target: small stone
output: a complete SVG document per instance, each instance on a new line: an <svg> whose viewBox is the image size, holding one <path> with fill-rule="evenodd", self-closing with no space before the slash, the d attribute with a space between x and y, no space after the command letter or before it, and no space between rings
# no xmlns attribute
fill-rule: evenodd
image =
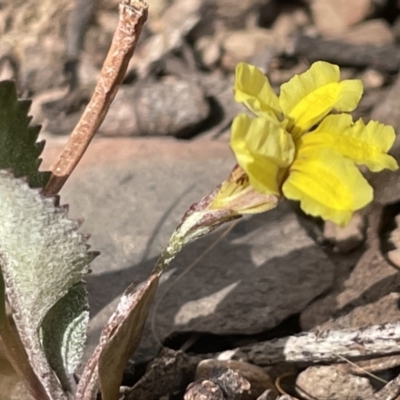
<svg viewBox="0 0 400 400"><path fill-rule="evenodd" d="M219 385L215 383L208 380L205 380L200 382L194 382L189 385L184 395L184 400L226 400L222 390Z"/></svg>
<svg viewBox="0 0 400 400"><path fill-rule="evenodd" d="M365 399L374 397L374 391L367 377L354 376L348 372L337 368L334 364L333 366L325 366L311 367L300 373L296 382L296 387L299 394L304 398L309 400L318 399L340 400L347 399Z"/></svg>
<svg viewBox="0 0 400 400"><path fill-rule="evenodd" d="M390 323L394 323L398 321L400 317L400 311L398 307L400 297L400 293L393 292L372 303L357 307L347 314L335 319L331 319L322 324L317 327L318 331L323 331L333 329L355 329L375 325Z"/></svg>
<svg viewBox="0 0 400 400"><path fill-rule="evenodd" d="M261 14L276 15L275 0L243 0L239 2L236 0L216 0L216 13L218 18L227 29L237 30L242 29L247 26L255 26L260 15Z"/></svg>
<svg viewBox="0 0 400 400"><path fill-rule="evenodd" d="M195 45L195 49L201 61L202 65L206 67L206 68L210 68L216 65L220 59L221 55L221 50L220 45L213 36L203 36L197 41Z"/></svg>
<svg viewBox="0 0 400 400"><path fill-rule="evenodd" d="M210 111L208 103L201 88L193 82L185 80L172 79L161 82L141 84L135 87L121 87L99 131L104 135L117 136L169 136L184 137L193 136L200 124L206 120Z"/></svg>
<svg viewBox="0 0 400 400"><path fill-rule="evenodd" d="M1 5L1 18L3 25L0 29L1 40L0 49L0 59L9 57L14 58L18 65L18 74L17 79L21 89L29 93L37 93L50 88L60 87L63 83L63 60L65 41L65 28L68 10L71 6L71 0L61 0L55 3L49 0L30 0L22 2L7 2Z"/></svg>
<svg viewBox="0 0 400 400"><path fill-rule="evenodd" d="M231 369L223 367L216 367L210 371L209 377L211 381L217 383L221 387L227 398L234 398L238 400L245 400L242 394L247 394L250 389L250 383L237 372Z"/></svg>
<svg viewBox="0 0 400 400"><path fill-rule="evenodd" d="M173 52L181 50L183 44L187 35L197 26L202 17L200 10L203 4L203 0L175 0L161 15L159 19L151 25L153 32L159 32L140 41L134 55L131 60L128 67L128 73L133 72L143 79L151 73L153 66L158 64Z"/></svg>
<svg viewBox="0 0 400 400"><path fill-rule="evenodd" d="M358 25L353 27L348 31L344 34L340 36L343 41L354 44L369 44L379 46L394 44L395 38L393 33L391 27L387 21L383 19L374 19L367 21L363 22Z"/></svg>
<svg viewBox="0 0 400 400"><path fill-rule="evenodd" d="M291 36L297 32L299 28L303 28L310 24L310 18L307 14L305 10L298 8L285 7L282 11L277 17L272 26L272 31L277 35L283 38L287 38Z"/></svg>
<svg viewBox="0 0 400 400"><path fill-rule="evenodd" d="M250 30L234 31L227 33L222 40L223 55L222 60L222 66L228 70L233 71L239 62L248 62L254 64L262 69L265 69L265 67L272 59L283 47L282 41L270 30L258 28L255 28Z"/></svg>
<svg viewBox="0 0 400 400"><path fill-rule="evenodd" d="M361 79L365 90L376 89L381 88L385 82L385 78L383 74L381 72L374 69L368 69L362 74Z"/></svg>
<svg viewBox="0 0 400 400"><path fill-rule="evenodd" d="M349 223L345 227L341 228L335 224L329 221L325 222L324 229L324 238L334 244L334 249L340 253L345 254L350 252L359 246L365 239L365 233L366 227L365 218L359 213L355 213L352 217Z"/></svg>
<svg viewBox="0 0 400 400"><path fill-rule="evenodd" d="M208 359L200 362L197 367L195 378L197 380L207 379L214 368L219 367L225 367L238 373L250 383L250 389L248 394L243 394L240 398L243 400L250 400L259 396L268 389L269 391L271 400L277 396L276 390L271 378L266 371L259 367L248 363L232 360L226 360Z"/></svg>
<svg viewBox="0 0 400 400"><path fill-rule="evenodd" d="M370 14L372 7L371 0L356 0L352 1L344 0L311 0L311 9L314 21L319 32L324 36L330 36L342 34L347 31L349 27L362 21Z"/></svg>
<svg viewBox="0 0 400 400"><path fill-rule="evenodd" d="M390 262L394 264L395 265L400 268L400 249L397 249L389 251L387 255Z"/></svg>

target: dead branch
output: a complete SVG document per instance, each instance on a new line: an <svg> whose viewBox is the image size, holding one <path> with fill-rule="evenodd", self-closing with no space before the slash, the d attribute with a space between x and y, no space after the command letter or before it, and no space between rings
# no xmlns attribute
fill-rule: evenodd
<svg viewBox="0 0 400 400"><path fill-rule="evenodd" d="M120 14L119 23L116 30L98 81L91 99L83 113L81 118L71 134L65 147L51 168L51 177L43 192L46 196L58 193L82 157L94 135L104 119L109 108L125 75L129 61L132 56L141 32L142 27L147 18L148 6L144 0L123 0L119 6Z"/></svg>
<svg viewBox="0 0 400 400"><path fill-rule="evenodd" d="M343 362L348 359L353 361L363 359L380 357L400 353L400 324L387 323L382 325L376 325L360 329L336 330L330 330L322 332L306 332L291 336L258 343L251 346L238 348L238 354L249 362L263 366L275 364L279 362L302 363L311 364L333 362Z"/></svg>

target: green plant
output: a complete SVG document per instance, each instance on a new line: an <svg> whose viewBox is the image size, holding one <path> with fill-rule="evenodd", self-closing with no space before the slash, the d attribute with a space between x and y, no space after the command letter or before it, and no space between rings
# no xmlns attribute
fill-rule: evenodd
<svg viewBox="0 0 400 400"><path fill-rule="evenodd" d="M308 72L296 77L283 87L280 97L275 96L264 76L252 66L240 64L237 70L235 88L236 99L245 104L257 117L253 119L242 114L235 118L231 144L239 164L219 187L188 209L146 281L139 285L131 284L124 293L115 311L101 333L99 344L85 366L79 384L75 382L73 375L82 358L89 315L89 308L84 278L96 253L88 251L85 236L78 233L79 223L68 219L66 208L59 205L57 193L71 174L103 119L123 77L147 14L147 4L141 0L124 0L120 7L120 22L93 97L60 156L49 172L39 172L40 158L44 143L37 143L40 127L30 126L29 102L18 100L14 82L0 82L0 345L6 358L22 384L14 398L31 398L39 400L94 400L100 391L103 400L118 399L123 370L128 360L139 344L143 328L159 282L159 278L184 245L245 214L263 212L275 207L284 197L299 200L305 211L342 224L347 222L352 212L372 200L369 188L353 163L364 164L373 171L398 168L395 160L386 154L394 140L393 128L374 122L365 125L361 122L353 123L347 114L328 116L332 109L347 112L355 108L361 95L359 81L340 81L338 67L325 63L314 64ZM328 172L343 189L339 197L327 182ZM361 201L348 189L355 181L363 195ZM348 183L340 174L343 168L355 178ZM318 184L311 194L306 184L310 182ZM294 100L287 94L289 85L296 95ZM318 177L310 179L316 169ZM332 174L325 165L335 170Z"/></svg>
<svg viewBox="0 0 400 400"><path fill-rule="evenodd" d="M98 253L88 250L85 236L78 233L79 222L68 219L66 207L60 206L57 194L80 159L101 122L121 82L147 16L147 5L144 1L122 1L120 8L120 20L104 68L89 106L71 136L67 145L50 172L39 172L44 142L37 142L40 126L30 126L29 110L31 101L18 100L15 84L10 81L0 82L0 268L0 345L5 356L3 365L8 365L7 373L13 370L22 384L14 384L11 392L3 385L2 392L10 398L55 399L96 399L99 386L103 399L118 399L119 385L126 362L139 343L141 332L157 281L156 276L137 288L130 286L122 297L121 303L104 329L99 349L89 361L78 388L73 375L82 358L89 318L89 307L84 279L89 270L89 264ZM112 68L113 73L104 72ZM107 357L111 350L113 357Z"/></svg>

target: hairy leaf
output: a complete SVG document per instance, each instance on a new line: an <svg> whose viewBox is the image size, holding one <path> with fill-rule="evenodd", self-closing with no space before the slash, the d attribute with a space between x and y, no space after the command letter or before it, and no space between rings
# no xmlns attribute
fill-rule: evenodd
<svg viewBox="0 0 400 400"><path fill-rule="evenodd" d="M86 341L86 329L89 322L89 308L87 302L87 292L84 283L78 283L70 289L70 291L52 307L45 317L41 329L43 347L50 365L57 374L65 390L73 392L73 384L71 384L71 377L80 363L84 352L84 345Z"/></svg>
<svg viewBox="0 0 400 400"><path fill-rule="evenodd" d="M0 84L0 169L11 169L16 177L27 177L29 183L31 187L44 187L48 180L50 175L48 172L38 172L41 161L39 158L44 146L44 141L36 143L41 126L29 126L31 119L28 113L31 103L29 100L18 100L14 81L2 81Z"/></svg>
<svg viewBox="0 0 400 400"><path fill-rule="evenodd" d="M13 310L13 316L19 333L31 363L50 396L57 400L65 398L64 392L69 389L65 378L77 364L82 352L87 320L87 299L81 287L82 278L88 273L88 265L93 258L93 253L88 253L84 237L77 232L79 224L67 218L67 208L55 206L53 200L42 196L21 179L16 179L8 171L0 171L0 265L6 287L7 298ZM56 332L58 328L52 325L59 323L66 328L63 332L58 332L54 344L58 350L51 349L45 352L43 345L47 346L49 339L49 332ZM72 349L65 349L67 337L74 338L70 344ZM51 366L55 368L59 378L54 375ZM44 321L43 332L39 332ZM66 313L61 316L63 307ZM59 381L65 386L62 390ZM77 311L71 313L71 307ZM63 365L59 366L61 358ZM59 322L55 316L59 315ZM50 357L48 361L46 354Z"/></svg>

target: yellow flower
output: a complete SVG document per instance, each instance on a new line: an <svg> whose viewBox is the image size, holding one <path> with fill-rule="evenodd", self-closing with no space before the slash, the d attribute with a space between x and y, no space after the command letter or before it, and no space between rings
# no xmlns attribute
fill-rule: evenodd
<svg viewBox="0 0 400 400"><path fill-rule="evenodd" d="M250 184L258 192L265 195L283 196L289 199L300 201L300 206L306 213L332 221L342 226L348 222L353 212L367 205L373 199L373 190L355 165L364 165L374 172L387 168L393 170L398 168L397 161L387 153L395 140L394 128L372 121L365 125L360 119L354 123L351 116L345 113L355 110L362 94L362 83L358 80L340 80L340 72L338 66L323 62L315 62L306 73L295 76L281 87L279 96L275 95L266 77L256 67L242 63L237 66L234 90L236 101L243 103L255 115L254 119L243 113L236 116L232 125L231 145L238 163L248 176ZM328 115L333 110L338 113ZM251 209L247 212L255 212Z"/></svg>

